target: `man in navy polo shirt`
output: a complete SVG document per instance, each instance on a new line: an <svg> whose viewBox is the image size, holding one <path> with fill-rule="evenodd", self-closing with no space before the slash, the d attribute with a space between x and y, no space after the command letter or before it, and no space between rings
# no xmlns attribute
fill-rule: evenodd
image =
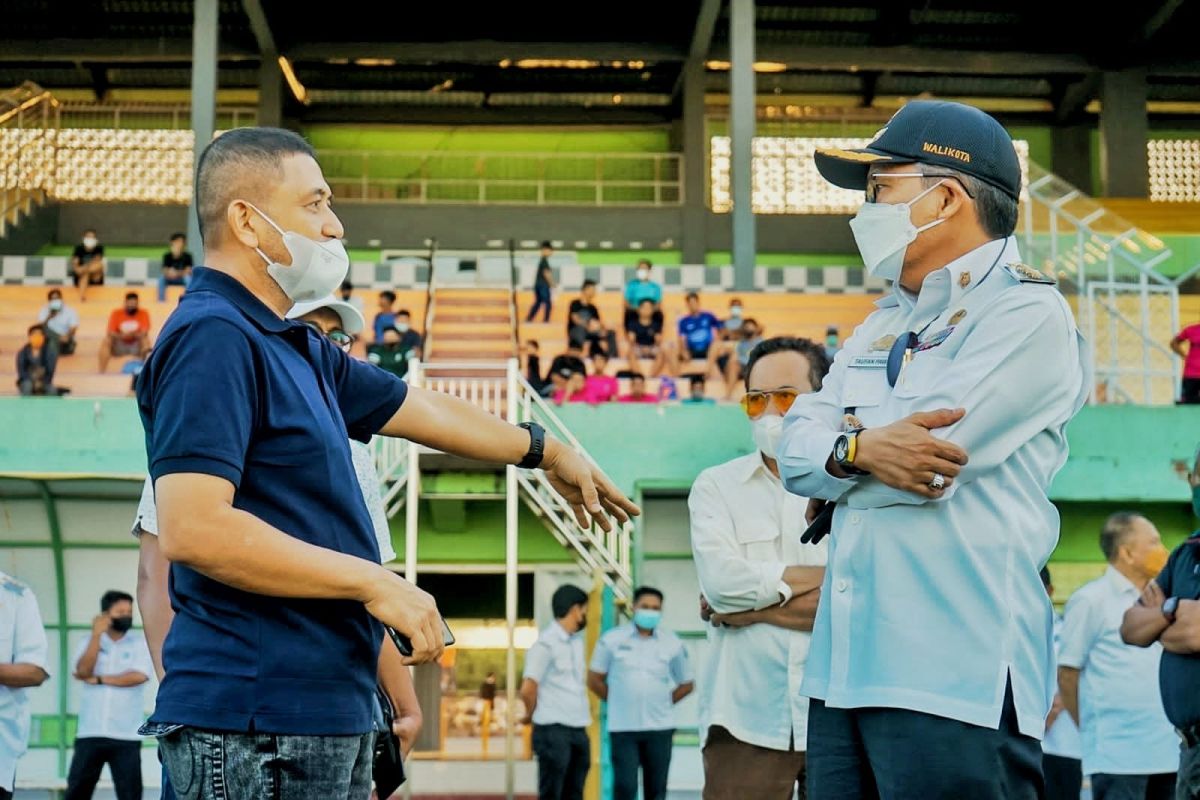
<svg viewBox="0 0 1200 800"><path fill-rule="evenodd" d="M581 525L593 514L602 526L612 526L606 511L622 520L638 509L581 457L534 426L521 430L461 400L414 388L372 366L354 360L307 325L283 319L293 304L327 296L341 284L348 267L341 224L330 206L331 193L308 143L288 130L244 128L227 132L208 145L198 162L196 200L206 255L139 378L137 390L159 518L160 549L171 565L171 602L176 615L163 647L164 676L153 719L172 784L182 797L367 798L370 789L373 689L383 622L412 639L414 664L435 660L442 651L440 618L433 598L380 565L369 515L357 487L347 437L366 441L373 433L403 437L438 450L479 460L541 467L571 504Z"/></svg>

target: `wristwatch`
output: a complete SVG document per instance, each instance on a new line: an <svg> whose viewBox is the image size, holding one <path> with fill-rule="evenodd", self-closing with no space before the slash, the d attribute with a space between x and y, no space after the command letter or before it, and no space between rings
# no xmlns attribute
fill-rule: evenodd
<svg viewBox="0 0 1200 800"><path fill-rule="evenodd" d="M857 438L864 428L859 428L842 433L835 441L833 452L833 459L842 470L851 475L865 475L869 473L854 466L857 455Z"/></svg>
<svg viewBox="0 0 1200 800"><path fill-rule="evenodd" d="M542 426L534 422L519 423L518 427L525 429L530 433L530 448L522 460L516 466L523 469L533 469L539 467L544 457L545 431Z"/></svg>
<svg viewBox="0 0 1200 800"><path fill-rule="evenodd" d="M1165 600L1161 609L1162 613L1169 623L1174 623L1176 617L1176 613L1179 601L1178 597L1173 596Z"/></svg>

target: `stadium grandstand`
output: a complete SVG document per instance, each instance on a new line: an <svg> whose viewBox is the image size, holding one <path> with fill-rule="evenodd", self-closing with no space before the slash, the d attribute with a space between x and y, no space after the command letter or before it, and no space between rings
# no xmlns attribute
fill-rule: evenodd
<svg viewBox="0 0 1200 800"><path fill-rule="evenodd" d="M89 633L100 594L137 586L138 542L130 534L148 464L133 386L147 353L187 287L160 284L176 232L199 266L204 254L192 205L195 156L214 136L248 125L288 127L311 143L333 192L351 262L347 290L368 319L352 355L379 362L379 344L404 309L421 341L404 365L408 383L456 395L512 422L535 421L600 465L645 513L612 533L578 527L559 491L540 472L497 469L382 436L372 442L397 559L387 566L433 594L459 642L440 661L412 672L424 715L403 796L477 799L537 796L536 763L517 691L525 652L550 621L553 592L568 582L590 590L589 654L602 632L628 619L634 586L651 584L666 594L663 624L683 638L693 664L703 663L707 645L689 533L687 494L701 470L754 450L737 365L747 321L763 336L801 336L836 350L890 288L866 274L848 224L863 195L826 184L812 163L817 148L864 146L910 99L954 99L990 112L1014 137L1023 175L1016 239L1026 263L1055 279L1091 346L1090 401L1069 426L1070 457L1049 492L1063 519L1052 561L1057 605L1105 569L1095 538L1108 514L1130 506L1149 516L1172 547L1195 529L1187 480L1200 434L1200 411L1180 402L1185 361L1172 343L1200 314L1200 62L1193 51L1200 5L1169 0L1123 6L995 0L678 0L672 3L385 5L347 0L320 10L278 0L9 0L0 13L0 570L33 588L50 642L49 680L28 692L34 721L15 787L22 800L63 796L73 752L81 693L69 659ZM696 698L678 704L668 798L700 798L703 780ZM612 348L607 368L626 397L636 375L646 375L650 403L574 401L570 363ZM585 797L613 796L605 710L592 696L592 767ZM74 340L47 374L30 374L23 357L33 324ZM691 294L720 322L704 357L680 334ZM158 797L161 773L152 741L141 750L146 797ZM643 322L634 303L644 267L661 298ZM658 344L627 341L627 325L644 324ZM573 317L572 304L587 291L596 317ZM683 403L697 374L709 403ZM479 697L488 672L497 675L495 705ZM538 303L548 268L550 308ZM107 771L96 796L114 796Z"/></svg>

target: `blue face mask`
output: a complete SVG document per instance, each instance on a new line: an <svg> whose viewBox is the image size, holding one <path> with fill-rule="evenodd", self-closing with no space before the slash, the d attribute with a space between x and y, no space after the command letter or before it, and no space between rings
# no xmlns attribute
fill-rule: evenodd
<svg viewBox="0 0 1200 800"><path fill-rule="evenodd" d="M1200 486L1192 488L1192 505L1194 514L1198 517L1200 517Z"/></svg>
<svg viewBox="0 0 1200 800"><path fill-rule="evenodd" d="M633 618L634 624L639 628L650 631L654 631L661 621L662 612L659 610L640 608L635 610Z"/></svg>

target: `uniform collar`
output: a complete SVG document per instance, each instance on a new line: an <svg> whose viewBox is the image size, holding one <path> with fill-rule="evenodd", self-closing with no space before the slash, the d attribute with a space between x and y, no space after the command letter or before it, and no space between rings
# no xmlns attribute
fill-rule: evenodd
<svg viewBox="0 0 1200 800"><path fill-rule="evenodd" d="M755 450L754 452L746 456L741 457L737 476L741 483L748 483L761 473L770 478L774 477L767 468L759 451Z"/></svg>
<svg viewBox="0 0 1200 800"><path fill-rule="evenodd" d="M214 269L203 267L194 267L188 293L209 291L219 295L230 302L261 329L271 333L280 333L299 324L279 317L257 297L250 292L246 287L230 275Z"/></svg>
<svg viewBox="0 0 1200 800"><path fill-rule="evenodd" d="M629 637L633 639L640 639L644 638L655 639L659 639L659 630L657 627L651 632L649 637L642 637L640 631L635 623L631 621L628 623L629 633Z"/></svg>
<svg viewBox="0 0 1200 800"><path fill-rule="evenodd" d="M915 295L902 287L898 281L893 283L891 295L876 302L877 307L882 308L899 306L909 311L918 307L943 310L979 284L990 274L992 266L1019 261L1020 257L1015 237L992 240L963 255L926 276L919 295Z"/></svg>
<svg viewBox="0 0 1200 800"><path fill-rule="evenodd" d="M1140 595L1140 591L1134 583L1121 573L1113 566L1110 563L1106 568L1105 573L1105 577L1109 580L1111 585L1120 593L1125 594L1131 593Z"/></svg>
<svg viewBox="0 0 1200 800"><path fill-rule="evenodd" d="M571 641L578 633L573 634L566 631L562 624L557 620L551 623L550 628L552 634L563 641Z"/></svg>

